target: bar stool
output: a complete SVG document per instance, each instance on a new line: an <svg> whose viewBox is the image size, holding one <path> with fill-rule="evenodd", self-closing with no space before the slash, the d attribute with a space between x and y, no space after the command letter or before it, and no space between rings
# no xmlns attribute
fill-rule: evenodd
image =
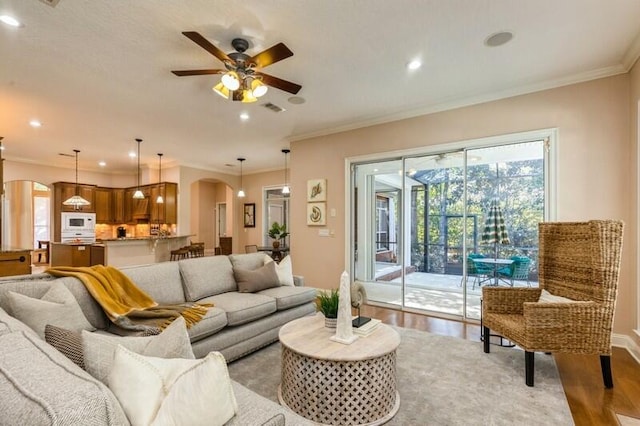
<svg viewBox="0 0 640 426"><path fill-rule="evenodd" d="M204 242L191 242L190 246L188 247L189 251L190 257L203 257L204 255Z"/></svg>
<svg viewBox="0 0 640 426"><path fill-rule="evenodd" d="M181 248L173 250L170 253L170 261L175 261L185 259L189 256L189 251L188 247L181 247Z"/></svg>

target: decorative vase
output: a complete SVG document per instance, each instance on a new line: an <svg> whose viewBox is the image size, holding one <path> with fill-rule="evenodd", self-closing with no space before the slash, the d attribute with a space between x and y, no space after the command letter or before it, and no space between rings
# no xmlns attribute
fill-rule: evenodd
<svg viewBox="0 0 640 426"><path fill-rule="evenodd" d="M280 246L280 241L278 240L276 240L272 242L272 246L274 249L278 249Z"/></svg>
<svg viewBox="0 0 640 426"><path fill-rule="evenodd" d="M337 318L329 318L325 317L325 327L331 329L335 329L337 325Z"/></svg>

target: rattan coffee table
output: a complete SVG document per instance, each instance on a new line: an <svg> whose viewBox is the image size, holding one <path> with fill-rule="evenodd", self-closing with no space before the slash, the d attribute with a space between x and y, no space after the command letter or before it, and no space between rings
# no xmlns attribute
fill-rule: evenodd
<svg viewBox="0 0 640 426"><path fill-rule="evenodd" d="M278 334L282 347L282 375L278 393L280 403L309 420L325 425L377 425L385 423L395 415L400 405L400 397L397 391L396 372L396 350L400 342L400 336L394 329L383 324L369 336L360 338L349 346L328 339L336 331L325 328L323 315L319 315L297 319L283 326Z"/></svg>

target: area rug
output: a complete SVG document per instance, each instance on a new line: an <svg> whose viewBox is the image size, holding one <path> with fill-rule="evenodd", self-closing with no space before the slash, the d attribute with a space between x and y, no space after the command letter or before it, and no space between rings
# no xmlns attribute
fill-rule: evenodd
<svg viewBox="0 0 640 426"><path fill-rule="evenodd" d="M401 426L412 425L572 425L573 421L553 358L549 355L535 353L535 388L526 387L524 377L524 355L521 350L491 345L491 354L485 354L480 343L403 328L395 328L401 334L401 343L397 353L397 379L401 402L400 410L387 425ZM277 388L280 382L280 343L276 343L228 365L231 378L270 400L277 402ZM374 333L365 339L376 339Z"/></svg>

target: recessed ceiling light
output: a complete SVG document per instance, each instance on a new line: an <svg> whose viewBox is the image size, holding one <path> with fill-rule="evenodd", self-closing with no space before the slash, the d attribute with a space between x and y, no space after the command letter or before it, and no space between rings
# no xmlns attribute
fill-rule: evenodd
<svg viewBox="0 0 640 426"><path fill-rule="evenodd" d="M36 119L32 120L29 123L31 127L38 128L42 126L42 123L38 120L34 120Z"/></svg>
<svg viewBox="0 0 640 426"><path fill-rule="evenodd" d="M101 161L97 164L99 164L99 166L104 167L106 166L106 162L105 161Z"/></svg>
<svg viewBox="0 0 640 426"><path fill-rule="evenodd" d="M0 22L2 22L6 24L7 25L15 27L19 27L22 25L21 24L18 20L13 17L6 15L0 15Z"/></svg>
<svg viewBox="0 0 640 426"><path fill-rule="evenodd" d="M293 97L289 97L288 100L289 103L297 105L305 103L306 101L305 99L299 96L291 96Z"/></svg>
<svg viewBox="0 0 640 426"><path fill-rule="evenodd" d="M134 158L136 157L136 153L134 151L130 151L128 154L128 155L130 158Z"/></svg>
<svg viewBox="0 0 640 426"><path fill-rule="evenodd" d="M417 60L413 60L407 64L407 69L412 70L410 71L416 70L420 68L422 64L421 61Z"/></svg>
<svg viewBox="0 0 640 426"><path fill-rule="evenodd" d="M513 36L513 33L506 31L502 31L493 34L487 37L484 42L486 46L491 47L495 47L503 45L512 40Z"/></svg>
<svg viewBox="0 0 640 426"><path fill-rule="evenodd" d="M240 117L241 120L245 121L249 119L250 117L248 113L244 112L242 113L241 113L239 117Z"/></svg>

